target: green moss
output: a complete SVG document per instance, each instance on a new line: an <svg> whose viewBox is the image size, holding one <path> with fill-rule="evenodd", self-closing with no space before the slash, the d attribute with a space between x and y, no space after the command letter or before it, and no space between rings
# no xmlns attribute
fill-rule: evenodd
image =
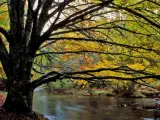
<svg viewBox="0 0 160 120"><path fill-rule="evenodd" d="M107 90L100 90L96 89L98 90L93 90L92 93L94 95L103 95L110 96L114 96L114 95L111 91Z"/></svg>

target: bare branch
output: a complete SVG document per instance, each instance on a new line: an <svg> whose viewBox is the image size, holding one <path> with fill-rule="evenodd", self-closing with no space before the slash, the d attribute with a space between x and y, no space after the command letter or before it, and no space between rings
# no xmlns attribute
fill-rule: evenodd
<svg viewBox="0 0 160 120"><path fill-rule="evenodd" d="M59 73L55 71L52 71L44 75L40 78L32 82L31 84L33 87L34 88L45 83L55 81L58 79L63 79L67 78L74 79L81 79L89 81L100 80L109 79L126 80L133 81L137 80L153 78L156 79L160 79L160 75L155 75L150 73L144 72L141 70L136 70L132 69L127 66L120 66L122 67L112 68L102 68L94 70L90 70L74 72L69 72ZM96 76L92 74L99 72L103 72L101 71L126 71L125 74L131 74L127 72L129 71L134 73L132 73L132 74L136 73L140 75L141 76L133 77L128 77L112 76L108 75L104 76Z"/></svg>
<svg viewBox="0 0 160 120"><path fill-rule="evenodd" d="M113 3L112 4L113 6L109 6L112 8L121 9L133 14L141 18L142 18L149 23L157 28L160 28L160 25L158 24L157 24L143 15L133 10L126 7L124 7L117 5ZM115 7L114 6L115 6L117 6Z"/></svg>
<svg viewBox="0 0 160 120"><path fill-rule="evenodd" d="M79 11L74 13L65 19L58 23L56 25L52 24L49 29L45 32L41 38L43 41L47 39L48 39L52 32L56 29L62 28L63 27L71 22L72 22L76 21L80 19L81 20L87 15L99 10L103 8L108 5L111 1L114 1L112 0L108 0L107 2L103 2L99 4L93 5Z"/></svg>
<svg viewBox="0 0 160 120"><path fill-rule="evenodd" d="M4 28L0 27L0 33L2 33L10 44L11 43L13 42L11 37L8 33Z"/></svg>

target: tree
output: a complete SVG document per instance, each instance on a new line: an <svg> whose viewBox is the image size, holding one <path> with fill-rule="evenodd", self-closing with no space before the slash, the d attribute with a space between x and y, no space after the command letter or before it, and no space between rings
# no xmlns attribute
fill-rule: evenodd
<svg viewBox="0 0 160 120"><path fill-rule="evenodd" d="M3 106L7 111L24 112L32 112L32 102L33 92L35 88L41 85L58 79L62 80L66 78L73 79L83 79L89 81L108 79L129 80L133 81L141 79L145 79L149 78L160 79L160 75L156 73L152 73L146 69L140 70L135 69L122 65L111 67L106 67L80 71L57 70L53 68L47 70L49 73L44 73L35 68L34 65L46 68L46 67L47 61L51 63L56 60L55 54L94 53L98 54L128 56L136 58L136 55L129 55L129 51L137 51L139 57L142 52L151 52L159 57L159 50L139 45L130 38L137 39L137 41L146 37L153 40L157 43L160 36L159 31L160 26L159 17L160 10L159 9L159 0L141 0L143 1L135 0L134 2L121 0L63 0L59 1L53 0L8 0L7 2L8 8L10 24L9 30L6 30L2 27L0 27L1 38L0 39L0 58L6 77L6 85L8 93L5 103ZM55 46L63 46L67 41L71 44L75 43L80 45L86 43L88 49L82 49L71 51L55 51ZM126 76L106 75L102 75L99 73L105 71L111 71L118 72L122 74L126 74ZM38 78L32 80L32 69L42 75ZM105 49L98 50L89 46L92 43L101 46L103 45ZM39 56L46 60L46 63L40 60L41 64L36 63ZM4 42L8 42L8 48L6 47ZM4 35L5 41L1 39ZM77 34L75 36L71 34L71 33ZM137 76L132 77L133 74ZM139 59L143 59L143 57L139 58Z"/></svg>

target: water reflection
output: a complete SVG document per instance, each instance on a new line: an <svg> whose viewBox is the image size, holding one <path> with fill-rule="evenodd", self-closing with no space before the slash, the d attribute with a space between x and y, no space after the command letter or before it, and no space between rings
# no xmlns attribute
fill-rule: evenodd
<svg viewBox="0 0 160 120"><path fill-rule="evenodd" d="M153 120L152 118L152 114L151 112L134 110L131 106L124 106L122 105L137 104L137 103L144 104L153 103L153 99L128 99L122 98L102 97L96 96L92 97L78 96L71 96L67 95L67 96L60 95L58 96L48 92L42 89L39 89L35 91L34 96L33 107L35 111L42 113L50 120Z"/></svg>

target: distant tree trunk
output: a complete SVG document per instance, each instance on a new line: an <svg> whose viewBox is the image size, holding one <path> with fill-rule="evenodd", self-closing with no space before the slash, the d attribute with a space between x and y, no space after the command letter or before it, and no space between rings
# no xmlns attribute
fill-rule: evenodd
<svg viewBox="0 0 160 120"><path fill-rule="evenodd" d="M133 93L134 95L135 89L135 82L133 81L131 81L129 85L127 90L123 93L123 96L128 97L132 97Z"/></svg>
<svg viewBox="0 0 160 120"><path fill-rule="evenodd" d="M128 89L128 91L129 91L132 96L135 91L135 84L137 84L133 81L132 80Z"/></svg>

